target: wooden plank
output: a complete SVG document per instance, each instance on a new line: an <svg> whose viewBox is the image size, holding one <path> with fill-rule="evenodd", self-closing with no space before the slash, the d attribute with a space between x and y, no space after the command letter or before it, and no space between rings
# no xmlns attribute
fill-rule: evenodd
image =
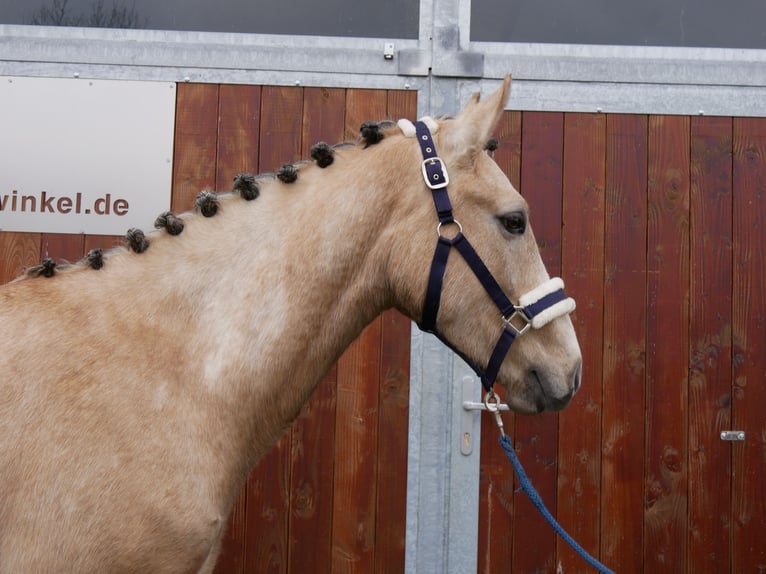
<svg viewBox="0 0 766 574"><path fill-rule="evenodd" d="M248 85L221 85L219 95L219 110L215 190L224 191L231 191L233 179L237 174L244 172L258 174L258 159L260 128L261 100L261 87Z"/></svg>
<svg viewBox="0 0 766 574"><path fill-rule="evenodd" d="M288 560L290 572L301 573L305 572L330 573L332 564L332 532L337 373L335 367L316 390L291 429L290 512ZM341 89L306 88L304 92L302 131L302 157L310 158L310 148L319 141L337 142L342 139L344 124L345 91Z"/></svg>
<svg viewBox="0 0 766 574"><path fill-rule="evenodd" d="M689 316L689 175L690 124L688 117L672 116L650 116L648 143L648 228L647 261L648 269L646 429L647 441L645 472L646 481L644 566L647 572L685 572L687 556L687 508Z"/></svg>
<svg viewBox="0 0 766 574"><path fill-rule="evenodd" d="M381 365L381 338L382 320L379 315L351 345L338 361L337 404L333 525L332 530L332 572L368 573L374 571L375 547L375 515L377 491L378 394Z"/></svg>
<svg viewBox="0 0 766 574"><path fill-rule="evenodd" d="M531 224L544 261L550 275L560 274L561 256L563 133L564 117L560 112L524 112L522 123L521 192L530 204ZM556 505L557 443L558 415L545 413L534 417L515 417L515 446L520 460L532 482L550 511L555 514ZM555 533L523 493L519 491L514 498L513 572L527 572L550 571L554 569L556 541Z"/></svg>
<svg viewBox="0 0 766 574"><path fill-rule="evenodd" d="M382 314L380 387L379 391L378 444L378 463L376 512L375 573L403 572L405 555L408 424L411 320L395 310L388 310ZM417 113L417 92L396 90L387 92L387 117L394 119L415 117Z"/></svg>
<svg viewBox="0 0 766 574"><path fill-rule="evenodd" d="M763 475L766 464L766 418L763 414L766 397L764 378L766 371L766 327L766 288L764 284L764 270L766 266L766 118L736 118L733 128L734 168L734 290L733 299L734 375L732 427L746 432L746 442L732 444L733 456L733 529L732 572L762 572L766 566L766 482Z"/></svg>
<svg viewBox="0 0 766 574"><path fill-rule="evenodd" d="M41 235L37 233L11 232L1 232L0 237L0 284L9 282L23 273L26 268L39 264L41 260Z"/></svg>
<svg viewBox="0 0 766 574"><path fill-rule="evenodd" d="M219 86L215 84L180 83L177 87L176 123L174 141L174 155L171 209L176 212L184 212L193 208L196 195L203 189L214 189L216 181L216 165Z"/></svg>
<svg viewBox="0 0 766 574"><path fill-rule="evenodd" d="M478 552L477 571L486 574L505 574L512 561L513 546L514 474L504 452L497 443L498 431L492 417L484 414L481 418L481 438L479 496ZM522 117L522 112L504 112L494 136L498 141L500 147L491 155L516 188L520 188ZM515 423L513 414L504 415L504 422L507 431L513 439ZM502 389L495 389L502 401Z"/></svg>
<svg viewBox="0 0 766 574"><path fill-rule="evenodd" d="M606 116L602 114L569 114L564 117L563 199L565 224L562 240L562 274L568 295L575 297L578 307L572 318L583 352L583 385L570 406L559 415L557 517L562 526L592 555L598 555L600 539L599 503L601 474L601 411L602 389L604 243L606 148ZM564 542L558 539L556 567L568 573L583 567L582 558Z"/></svg>
<svg viewBox="0 0 766 574"><path fill-rule="evenodd" d="M374 571L380 574L403 571L405 558L406 509L407 487L407 464L410 356L410 338L411 320L395 310L388 310L381 316L381 351L378 430L378 444L375 558Z"/></svg>
<svg viewBox="0 0 766 574"><path fill-rule="evenodd" d="M247 490L245 546L245 572L286 572L288 564L288 534L290 451L290 433L286 433L263 459L248 479ZM262 169L275 170L285 163L295 161L301 154L301 124L303 97L303 89L294 87L262 87L259 150L259 165Z"/></svg>
<svg viewBox="0 0 766 574"><path fill-rule="evenodd" d="M692 117L691 122L690 259L691 290L690 307L689 432L689 528L688 573L715 574L729 572L731 556L730 549L731 525L731 449L720 442L720 432L731 428L731 396L732 374L731 350L732 318L732 119L720 117Z"/></svg>
<svg viewBox="0 0 766 574"><path fill-rule="evenodd" d="M647 176L647 117L639 115L609 115L607 119L607 154L605 207L604 350L602 412L602 476L600 506L601 524L601 560L618 573L643 573L643 528L644 404L646 336L646 268L647 217L646 200Z"/></svg>

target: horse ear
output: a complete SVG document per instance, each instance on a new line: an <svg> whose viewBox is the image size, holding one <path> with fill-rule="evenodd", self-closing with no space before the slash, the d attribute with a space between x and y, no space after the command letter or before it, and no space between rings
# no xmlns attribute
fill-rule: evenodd
<svg viewBox="0 0 766 574"><path fill-rule="evenodd" d="M479 93L475 93L462 111L445 131L444 138L448 146L457 152L466 151L475 152L483 149L486 143L492 136L496 126L504 110L510 91L511 78L508 74L504 79L502 84L493 94L482 100Z"/></svg>

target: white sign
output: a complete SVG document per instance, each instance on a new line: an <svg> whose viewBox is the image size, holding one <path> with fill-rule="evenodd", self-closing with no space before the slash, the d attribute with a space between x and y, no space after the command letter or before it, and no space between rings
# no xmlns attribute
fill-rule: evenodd
<svg viewBox="0 0 766 574"><path fill-rule="evenodd" d="M157 215L170 207L176 90L172 83L48 78L0 77L0 231L18 231L122 235L130 227L150 228Z"/></svg>

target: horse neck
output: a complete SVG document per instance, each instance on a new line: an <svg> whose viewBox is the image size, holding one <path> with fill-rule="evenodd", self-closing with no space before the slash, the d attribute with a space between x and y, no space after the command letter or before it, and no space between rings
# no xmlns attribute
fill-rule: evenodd
<svg viewBox="0 0 766 574"><path fill-rule="evenodd" d="M144 255L124 254L136 271L135 278L153 276L144 286L122 274L123 289L131 288L139 300L134 305L146 314L162 316L164 322L178 325L177 340L183 342L183 354L195 356L184 376L239 411L242 424L259 425L245 434L259 457L298 413L315 386L346 347L376 315L389 305L383 273L388 250L381 243L387 210L371 198L386 196L386 182L349 185L353 178L339 171L313 169L292 186L275 183L264 186L260 197L250 203L233 196L222 202L220 213L209 219L194 216L180 237L158 236Z"/></svg>

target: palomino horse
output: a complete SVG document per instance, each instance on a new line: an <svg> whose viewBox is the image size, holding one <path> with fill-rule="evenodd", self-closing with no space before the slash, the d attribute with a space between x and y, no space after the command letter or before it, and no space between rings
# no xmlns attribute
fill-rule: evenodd
<svg viewBox="0 0 766 574"><path fill-rule="evenodd" d="M129 248L92 253L80 263L56 271L50 261L0 289L0 572L210 572L214 567L226 519L248 473L291 423L322 377L364 327L385 308L395 307L439 336L504 387L506 398L515 411L530 413L565 407L579 384L581 355L571 322L569 298L509 348L496 343L520 314L497 310L494 291L500 289L512 301L537 299L561 287L548 277L527 220L527 205L484 149L503 110L511 83L508 77L499 90L481 102L477 93L456 118L385 126L365 125L361 142L345 147L314 146L313 161L282 168L276 177L238 176L233 194L200 193L195 214L162 214L152 235L129 231ZM461 229L487 273L478 282L463 250L443 260L443 270L429 273L437 241L449 250ZM458 224L442 212L447 191ZM449 176L449 188L427 182ZM441 158L423 160L423 154L435 155L434 144ZM511 330L527 330L524 318Z"/></svg>

